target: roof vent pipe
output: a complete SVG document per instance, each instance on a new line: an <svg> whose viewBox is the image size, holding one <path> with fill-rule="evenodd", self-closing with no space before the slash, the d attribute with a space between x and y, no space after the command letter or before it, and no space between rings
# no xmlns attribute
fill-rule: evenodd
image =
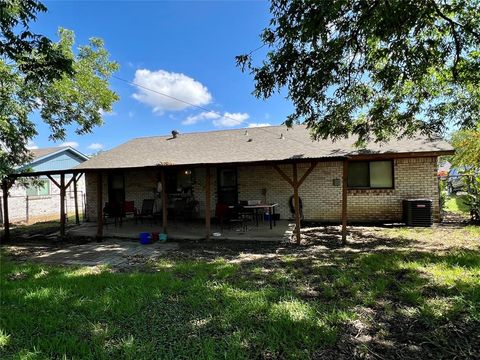
<svg viewBox="0 0 480 360"><path fill-rule="evenodd" d="M172 131L171 133L173 138L177 138L177 137L179 134L180 133L176 130L172 130Z"/></svg>

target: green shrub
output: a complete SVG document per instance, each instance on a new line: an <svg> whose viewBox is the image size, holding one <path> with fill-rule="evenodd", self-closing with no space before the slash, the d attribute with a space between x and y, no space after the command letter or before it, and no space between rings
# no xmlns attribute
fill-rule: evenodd
<svg viewBox="0 0 480 360"><path fill-rule="evenodd" d="M480 174L478 175L468 176L467 179L468 191L465 202L469 209L471 218L473 222L480 222Z"/></svg>

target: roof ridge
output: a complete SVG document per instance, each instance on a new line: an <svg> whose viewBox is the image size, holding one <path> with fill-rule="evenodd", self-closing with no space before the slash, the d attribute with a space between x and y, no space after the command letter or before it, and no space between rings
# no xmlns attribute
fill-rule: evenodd
<svg viewBox="0 0 480 360"><path fill-rule="evenodd" d="M180 133L180 136L189 135L202 134L207 133L228 132L247 130L257 129L261 128L265 129L266 128L274 128L287 127L286 125L282 124L278 125L265 126L253 127L247 127L231 129L220 129L216 130L198 131L188 132L184 133ZM167 134L163 135L143 136L135 137L129 140L130 141L138 139L157 138L159 138L171 136L171 134ZM306 126L304 125L300 124L298 125L294 125L297 126Z"/></svg>

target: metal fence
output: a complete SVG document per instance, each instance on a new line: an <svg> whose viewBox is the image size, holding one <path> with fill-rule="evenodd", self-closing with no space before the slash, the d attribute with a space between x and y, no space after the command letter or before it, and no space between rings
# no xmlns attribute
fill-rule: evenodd
<svg viewBox="0 0 480 360"><path fill-rule="evenodd" d="M471 186L473 182L472 179L474 175L467 174L449 175L441 176L439 178L442 189L447 192L448 195L455 195L461 193L471 193L472 191Z"/></svg>
<svg viewBox="0 0 480 360"><path fill-rule="evenodd" d="M32 196L20 195L9 196L8 201L9 217L10 223L17 223L30 224L38 222L56 220L60 220L60 194L51 194L44 196ZM65 211L68 216L75 216L75 197L73 191L67 191L65 198ZM84 191L77 191L77 202L79 215L81 220L85 220L86 207L86 197ZM3 205L1 197L0 200L0 221L3 227Z"/></svg>

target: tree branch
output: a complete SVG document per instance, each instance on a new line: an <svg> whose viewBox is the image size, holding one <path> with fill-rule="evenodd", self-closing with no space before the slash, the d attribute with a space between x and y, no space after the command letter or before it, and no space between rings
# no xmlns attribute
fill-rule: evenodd
<svg viewBox="0 0 480 360"><path fill-rule="evenodd" d="M442 12L442 10L434 0L431 1L438 15L443 19L450 23L451 26L456 26L460 27L477 38L480 42L480 33L475 31L472 29L460 23L449 17Z"/></svg>

